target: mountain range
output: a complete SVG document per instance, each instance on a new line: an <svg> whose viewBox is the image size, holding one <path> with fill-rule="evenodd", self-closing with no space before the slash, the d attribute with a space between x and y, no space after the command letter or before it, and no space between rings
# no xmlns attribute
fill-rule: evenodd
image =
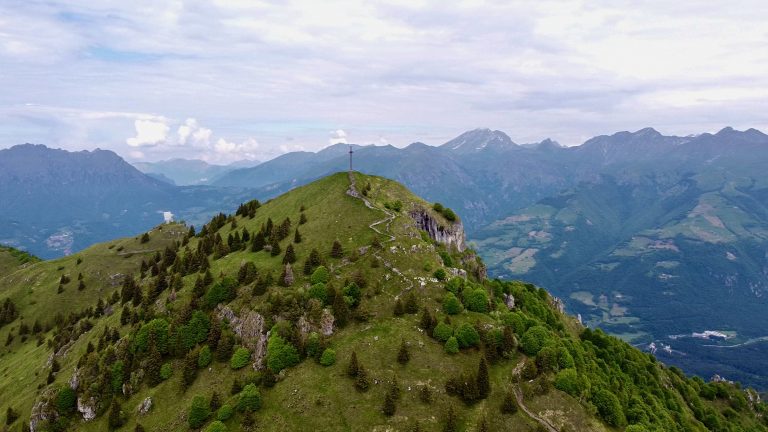
<svg viewBox="0 0 768 432"><path fill-rule="evenodd" d="M247 168L259 165L258 161L245 160L236 162L226 165L221 165L211 164L201 160L195 159L189 159L176 158L154 162L135 162L131 164L144 173L150 176L174 185L184 186L209 184L215 181L219 177L231 171L242 168Z"/></svg>
<svg viewBox="0 0 768 432"><path fill-rule="evenodd" d="M550 140L519 145L503 132L486 129L471 130L438 147L417 143L405 147L352 145L354 169L400 181L420 196L453 208L465 223L470 243L486 261L490 276L521 278L546 286L588 325L599 326L683 369L707 378L716 374L767 389L768 327L761 318L766 306L768 269L768 175L768 136L754 129L739 131L729 128L693 136L665 136L650 127L642 130L595 137L576 147L564 147ZM211 186L178 188L146 177L128 183L141 185L141 203L152 203L131 233L127 216L119 234L101 220L115 218L126 206L106 211L72 205L82 215L55 223L47 202L37 203L35 219L9 214L1 239L49 257L61 252L39 247L41 242L55 243L57 232L76 232L72 227L107 226L93 236L80 235L81 243L73 243L72 252L92 242L140 232L160 217L155 211L171 209L177 214L211 214L219 209L229 211L248 196L267 199L348 167L350 146L338 144L317 152L292 152L253 167L233 170L217 178ZM176 205L159 207L153 191ZM78 194L83 187L71 187L57 195ZM61 203L62 211L78 200L74 197ZM20 213L15 206L2 206L8 212ZM37 180L26 176L32 190ZM78 226L78 220L93 221Z"/></svg>

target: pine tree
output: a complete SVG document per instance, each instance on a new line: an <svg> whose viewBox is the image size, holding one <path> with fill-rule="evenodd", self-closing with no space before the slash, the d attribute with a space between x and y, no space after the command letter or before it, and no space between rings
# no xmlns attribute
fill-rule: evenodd
<svg viewBox="0 0 768 432"><path fill-rule="evenodd" d="M356 353L357 352L353 351L350 357L350 359L347 368L347 375L350 377L356 377L358 373L359 369L359 365Z"/></svg>
<svg viewBox="0 0 768 432"><path fill-rule="evenodd" d="M140 242L141 243L143 244L149 242L150 238L148 233L144 233L141 237Z"/></svg>
<svg viewBox="0 0 768 432"><path fill-rule="evenodd" d="M266 225L264 229L264 235L265 237L269 237L272 233L274 226L273 222L271 218L268 218Z"/></svg>
<svg viewBox="0 0 768 432"><path fill-rule="evenodd" d="M272 236L271 247L271 251L270 253L272 257L279 255L281 252L281 250L278 239L276 236Z"/></svg>
<svg viewBox="0 0 768 432"><path fill-rule="evenodd" d="M419 306L415 293L412 291L406 295L405 304L405 312L409 314L415 314L418 312Z"/></svg>
<svg viewBox="0 0 768 432"><path fill-rule="evenodd" d="M385 396L383 408L383 412L387 417L394 415L396 411L396 406L397 394L395 388L391 385Z"/></svg>
<svg viewBox="0 0 768 432"><path fill-rule="evenodd" d="M136 283L132 276L128 274L124 279L121 291L121 302L124 304L132 300L137 288Z"/></svg>
<svg viewBox="0 0 768 432"><path fill-rule="evenodd" d="M124 420L120 405L117 399L113 399L110 409L108 419L108 423L110 430L114 430L119 428L124 424Z"/></svg>
<svg viewBox="0 0 768 432"><path fill-rule="evenodd" d="M333 307L335 322L338 326L338 327L343 328L348 323L350 311L349 312L349 307L346 302L343 295L339 294L334 296L333 303L332 302Z"/></svg>
<svg viewBox="0 0 768 432"><path fill-rule="evenodd" d="M262 251L266 243L264 233L263 231L259 231L253 238L251 245L251 251L253 252L257 252Z"/></svg>
<svg viewBox="0 0 768 432"><path fill-rule="evenodd" d="M358 369L357 376L355 382L355 387L358 391L365 392L369 389L370 385L370 381L366 370L361 364Z"/></svg>
<svg viewBox="0 0 768 432"><path fill-rule="evenodd" d="M335 240L332 246L330 255L334 258L339 258L343 257L343 251L341 243L337 240Z"/></svg>
<svg viewBox="0 0 768 432"><path fill-rule="evenodd" d="M299 224L302 225L306 223L307 222L307 218L304 212L302 211L300 215Z"/></svg>
<svg viewBox="0 0 768 432"><path fill-rule="evenodd" d="M160 372L162 365L162 357L155 344L153 334L150 335L149 352L147 357L146 374L150 388L159 384L162 380Z"/></svg>
<svg viewBox="0 0 768 432"><path fill-rule="evenodd" d="M511 390L506 392L502 403L500 408L502 413L511 415L516 413L518 409L517 403L514 395Z"/></svg>
<svg viewBox="0 0 768 432"><path fill-rule="evenodd" d="M199 350L192 350L187 353L184 360L182 374L182 388L186 389L194 382L197 376L198 370L198 364Z"/></svg>
<svg viewBox="0 0 768 432"><path fill-rule="evenodd" d="M203 282L206 287L212 284L213 282L213 277L209 269L207 269L204 275Z"/></svg>
<svg viewBox="0 0 768 432"><path fill-rule="evenodd" d="M476 378L478 393L480 398L484 399L488 397L490 393L490 381L488 367L485 357L481 357Z"/></svg>
<svg viewBox="0 0 768 432"><path fill-rule="evenodd" d="M408 363L410 359L410 356L408 348L406 343L403 339L402 341L399 350L398 354L397 359L400 364L404 365Z"/></svg>
<svg viewBox="0 0 768 432"><path fill-rule="evenodd" d="M301 243L302 239L302 237L297 227L295 230L294 238L293 242L296 243Z"/></svg>
<svg viewBox="0 0 768 432"><path fill-rule="evenodd" d="M448 405L448 406L444 415L444 419L443 432L455 432L457 429L457 418L456 414L455 409L452 403Z"/></svg>
<svg viewBox="0 0 768 432"><path fill-rule="evenodd" d="M403 315L404 315L404 307L402 302L400 298L397 298L395 302L394 308L393 312L394 316L399 317Z"/></svg>
<svg viewBox="0 0 768 432"><path fill-rule="evenodd" d="M80 291L84 290L86 287L84 281L80 280L77 289Z"/></svg>
<svg viewBox="0 0 768 432"><path fill-rule="evenodd" d="M296 262L296 257L293 246L292 244L289 244L286 249L285 256L284 254L283 260L283 264L292 264Z"/></svg>

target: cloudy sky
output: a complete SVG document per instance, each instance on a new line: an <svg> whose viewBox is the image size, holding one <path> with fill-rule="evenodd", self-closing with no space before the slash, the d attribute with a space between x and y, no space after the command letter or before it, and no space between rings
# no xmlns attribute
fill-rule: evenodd
<svg viewBox="0 0 768 432"><path fill-rule="evenodd" d="M245 158L264 160L294 149L316 150L336 141L404 146L415 140L437 145L470 128L483 127L505 130L517 143L534 142L548 137L572 146L594 135L653 126L663 133L685 135L726 127L768 129L768 4L763 0L701 1L697 0L483 1L260 1L256 0L182 1L3 0L0 9L0 148L29 141L73 150L109 147L130 160L155 160L173 157L202 158L219 164Z"/></svg>

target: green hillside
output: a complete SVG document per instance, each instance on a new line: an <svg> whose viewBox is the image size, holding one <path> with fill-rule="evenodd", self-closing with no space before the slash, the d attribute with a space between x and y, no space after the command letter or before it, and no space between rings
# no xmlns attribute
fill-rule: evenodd
<svg viewBox="0 0 768 432"><path fill-rule="evenodd" d="M4 305L0 340L8 341L0 350L0 411L9 429L104 431L374 430L667 431L763 431L765 407L754 392L729 383L709 383L687 377L617 339L585 328L559 310L559 302L542 289L528 283L485 279L485 267L472 250L459 250L437 241L463 237L462 227L450 210L422 201L396 182L354 173L352 194L348 174L339 172L267 202L245 202L235 215L218 215L197 233L179 224L160 226L144 236L101 244L61 260L14 264L0 251L0 305Z"/></svg>

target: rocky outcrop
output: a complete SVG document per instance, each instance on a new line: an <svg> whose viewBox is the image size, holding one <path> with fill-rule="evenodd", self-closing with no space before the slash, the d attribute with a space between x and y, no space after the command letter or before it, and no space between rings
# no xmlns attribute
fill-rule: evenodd
<svg viewBox="0 0 768 432"><path fill-rule="evenodd" d="M56 397L57 391L52 387L48 387L36 402L31 410L29 424L31 432L37 432L43 429L46 424L55 422L58 418L58 413L53 402Z"/></svg>
<svg viewBox="0 0 768 432"><path fill-rule="evenodd" d="M137 408L137 411L139 415L144 415L148 414L151 409L153 405L153 401L151 397L146 397L140 404Z"/></svg>
<svg viewBox="0 0 768 432"><path fill-rule="evenodd" d="M97 411L97 400L93 397L86 399L82 397L77 397L77 410L82 416L83 420L88 421L92 420L96 417Z"/></svg>
<svg viewBox="0 0 768 432"><path fill-rule="evenodd" d="M461 252L465 250L466 246L465 241L465 234L461 222L445 223L432 214L427 210L422 208L418 208L409 212L411 217L415 222L417 228L426 232L432 240L444 244L450 248L454 248Z"/></svg>
<svg viewBox="0 0 768 432"><path fill-rule="evenodd" d="M253 364L254 369L259 370L263 368L264 359L266 355L267 335L264 331L265 323L264 317L250 309L243 313L238 317L229 307L220 305L217 309L217 314L220 319L226 319L235 333L243 340L243 345L251 351Z"/></svg>

